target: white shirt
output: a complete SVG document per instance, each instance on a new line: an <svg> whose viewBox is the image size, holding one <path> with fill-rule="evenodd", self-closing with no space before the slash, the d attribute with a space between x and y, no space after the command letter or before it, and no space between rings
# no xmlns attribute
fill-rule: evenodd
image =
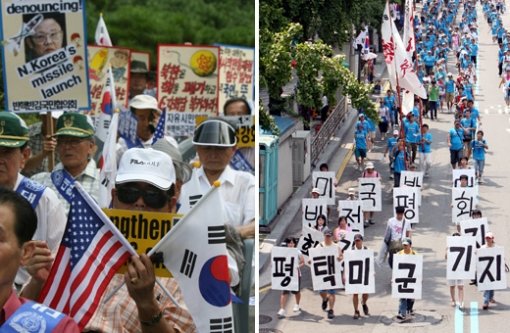
<svg viewBox="0 0 510 333"><path fill-rule="evenodd" d="M228 223L234 226L244 225L250 223L255 217L255 179L253 175L247 172L234 170L227 166L218 180L221 182L220 193L224 201L226 215ZM179 201L180 204L179 213L184 214L191 209L189 197L198 194L205 195L211 187L202 166L198 169L194 169L191 179L182 186Z"/></svg>
<svg viewBox="0 0 510 333"><path fill-rule="evenodd" d="M403 239L408 231L411 231L411 226L409 222L404 220L397 220L396 217L393 217L388 220L387 226L390 228L391 232L391 240L398 240ZM404 227L402 228L403 221L405 221L404 223Z"/></svg>
<svg viewBox="0 0 510 333"><path fill-rule="evenodd" d="M45 241L54 255L56 253L64 232L67 221L67 217L65 212L64 207L54 191L46 187L35 209L38 221L35 233L32 239ZM19 268L15 281L18 284L23 284L27 282L30 276L24 268ZM15 191L24 177L24 176L19 173L14 189Z"/></svg>

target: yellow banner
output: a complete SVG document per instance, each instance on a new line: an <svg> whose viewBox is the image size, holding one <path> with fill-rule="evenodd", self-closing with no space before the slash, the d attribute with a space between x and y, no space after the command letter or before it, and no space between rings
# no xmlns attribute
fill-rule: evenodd
<svg viewBox="0 0 510 333"><path fill-rule="evenodd" d="M178 214L151 212L114 209L103 209L105 213L129 242L138 254L148 253L174 225L183 215ZM162 263L155 263L154 265L156 276L163 277L170 277L172 276ZM126 270L126 266L122 266L118 273L124 273Z"/></svg>

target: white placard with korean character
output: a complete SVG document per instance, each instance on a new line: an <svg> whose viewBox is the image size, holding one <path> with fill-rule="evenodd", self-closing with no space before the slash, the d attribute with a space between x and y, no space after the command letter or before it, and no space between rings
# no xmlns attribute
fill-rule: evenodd
<svg viewBox="0 0 510 333"><path fill-rule="evenodd" d="M297 291L299 288L299 279L298 272L299 260L298 258L299 250L295 248L279 247L274 246L271 252L272 276L272 289L277 290L282 290Z"/></svg>
<svg viewBox="0 0 510 333"><path fill-rule="evenodd" d="M406 187L417 188L418 190L417 192L416 190L417 198L416 196L417 205L421 207L421 202L422 194L421 190L423 189L423 177L424 173L423 172L411 171L405 171L405 170L401 172L400 183L400 187Z"/></svg>
<svg viewBox="0 0 510 333"><path fill-rule="evenodd" d="M415 187L394 187L393 190L393 205L394 209L400 206L405 208L404 216L406 220L412 223L419 223L419 209L417 199L417 194L420 190Z"/></svg>
<svg viewBox="0 0 510 333"><path fill-rule="evenodd" d="M345 290L346 294L371 293L375 293L374 260L374 254L373 250L353 250L351 249L344 252Z"/></svg>
<svg viewBox="0 0 510 333"><path fill-rule="evenodd" d="M374 212L378 212L382 210L382 191L380 178L358 178L358 197L362 204L362 210L366 212L372 211Z"/></svg>
<svg viewBox="0 0 510 333"><path fill-rule="evenodd" d="M507 278L505 268L504 248L499 246L489 248L481 248L477 250L477 267L478 291L493 290L501 290L507 288Z"/></svg>
<svg viewBox="0 0 510 333"><path fill-rule="evenodd" d="M470 236L475 237L476 243L476 247L479 248L483 245L485 245L485 234L489 231L488 226L488 222L487 218L480 218L476 219L470 219L464 220L459 223L461 232L461 236Z"/></svg>
<svg viewBox="0 0 510 333"><path fill-rule="evenodd" d="M476 189L471 187L457 188L459 187L452 187L452 223L458 223L464 220L470 219L470 212L476 208Z"/></svg>
<svg viewBox="0 0 510 333"><path fill-rule="evenodd" d="M361 206L362 204L360 200L338 200L338 210L339 216L345 216L347 220L348 225L351 229L353 233L359 233L364 236L363 211Z"/></svg>
<svg viewBox="0 0 510 333"><path fill-rule="evenodd" d="M309 265L309 253L310 249L314 248L320 245L320 243L324 241L324 234L314 228L306 227L306 225L303 229L302 234L297 244L297 247L302 254L305 258L305 264Z"/></svg>
<svg viewBox="0 0 510 333"><path fill-rule="evenodd" d="M474 279L476 272L476 238L471 236L447 236L447 279L452 280Z"/></svg>
<svg viewBox="0 0 510 333"><path fill-rule="evenodd" d="M327 200L328 205L335 205L335 181L336 183L335 173L328 171L329 172L314 171L312 174L313 187L319 189L319 197Z"/></svg>
<svg viewBox="0 0 510 333"><path fill-rule="evenodd" d="M340 251L337 245L332 246L320 247L309 249L311 262L310 268L312 276L313 289L316 291L321 290L339 289L343 287L341 276L341 262L339 258Z"/></svg>
<svg viewBox="0 0 510 333"><path fill-rule="evenodd" d="M307 226L310 227L314 227L316 223L317 218L321 215L325 215L327 218L327 207L328 203L327 199L321 198L303 198L302 201L302 221L303 227Z"/></svg>
<svg viewBox="0 0 510 333"><path fill-rule="evenodd" d="M411 255L402 254L393 256L392 283L392 298L421 299L422 297L423 262L423 256L418 254L416 255Z"/></svg>

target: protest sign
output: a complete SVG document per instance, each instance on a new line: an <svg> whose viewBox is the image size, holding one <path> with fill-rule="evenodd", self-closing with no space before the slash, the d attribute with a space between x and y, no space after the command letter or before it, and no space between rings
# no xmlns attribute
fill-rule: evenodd
<svg viewBox="0 0 510 333"><path fill-rule="evenodd" d="M477 219L469 219L461 221L459 224L462 236L470 236L475 237L476 243L476 247L479 248L483 245L485 245L485 235L488 230L488 223L487 218L481 218Z"/></svg>
<svg viewBox="0 0 510 333"><path fill-rule="evenodd" d="M452 222L457 223L464 220L470 219L470 214L472 210L476 208L476 189L472 187L462 187L464 188L456 187L452 187Z"/></svg>
<svg viewBox="0 0 510 333"><path fill-rule="evenodd" d="M324 239L324 234L314 228L304 226L301 237L300 237L296 246L303 255L308 259L309 257L309 250L318 246ZM305 263L309 262L305 259Z"/></svg>
<svg viewBox="0 0 510 333"><path fill-rule="evenodd" d="M298 255L299 251L295 248L280 247L274 246L271 252L272 274L272 289L277 290L282 290L297 291L299 288L299 281L298 270L299 262Z"/></svg>
<svg viewBox="0 0 510 333"><path fill-rule="evenodd" d="M310 249L311 267L313 289L316 291L321 290L339 289L339 288L343 287L341 276L341 262L338 260L339 256L339 248L336 246L329 246L325 247L321 247Z"/></svg>
<svg viewBox="0 0 510 333"><path fill-rule="evenodd" d="M475 170L473 169L453 169L452 171L452 175L453 187L460 187L460 175L464 175L468 176L468 182L467 187L477 187L476 180Z"/></svg>
<svg viewBox="0 0 510 333"><path fill-rule="evenodd" d="M397 187L393 189L393 207L395 208L400 206L405 208L404 216L406 220L412 223L419 223L419 209L417 199L417 193L421 189L414 187Z"/></svg>
<svg viewBox="0 0 510 333"><path fill-rule="evenodd" d="M303 198L302 201L302 223L303 227L307 226L312 228L315 227L316 222L317 218L321 215L325 215L327 217L327 199L323 199Z"/></svg>
<svg viewBox="0 0 510 333"><path fill-rule="evenodd" d="M476 241L475 237L469 236L447 236L447 279L451 280L468 279L474 279L476 272L476 256L475 252L476 248Z"/></svg>
<svg viewBox="0 0 510 333"><path fill-rule="evenodd" d="M88 81L88 69L86 47L85 13L83 1L79 0L59 1L30 1L13 0L2 1L1 16L2 51L6 109L15 112L34 112L60 110L71 110L88 109L90 105Z"/></svg>
<svg viewBox="0 0 510 333"><path fill-rule="evenodd" d="M327 200L328 205L335 205L335 172L329 172L314 171L312 174L312 181L313 187L319 189L319 197Z"/></svg>
<svg viewBox="0 0 510 333"><path fill-rule="evenodd" d="M408 255L402 254L400 255L394 255L393 259L392 280L392 298L418 299L422 298L423 263L423 255Z"/></svg>
<svg viewBox="0 0 510 333"><path fill-rule="evenodd" d="M130 50L125 48L102 46L91 46L87 46L89 57L89 74L91 101L92 103L90 111L91 115L98 115L101 111L102 96L103 88L106 83L108 77L107 73L108 65L110 65L114 82L117 106L122 106L127 108L128 105L129 95Z"/></svg>
<svg viewBox="0 0 510 333"><path fill-rule="evenodd" d="M476 251L478 252L477 267L478 291L507 289L507 280L505 268L504 249L503 247L497 246L498 247L485 248L481 248Z"/></svg>
<svg viewBox="0 0 510 333"><path fill-rule="evenodd" d="M141 211L135 211L115 209L103 209L106 214L117 228L121 232L138 254L148 253L163 237L182 216L177 214ZM170 273L161 262L154 265L156 275L162 277L171 277ZM121 273L125 272L126 267L124 266L118 271Z"/></svg>
<svg viewBox="0 0 510 333"><path fill-rule="evenodd" d="M358 178L358 190L359 196L358 200L362 201L362 210L365 212L378 212L382 210L382 190L381 185L380 178Z"/></svg>
<svg viewBox="0 0 510 333"><path fill-rule="evenodd" d="M231 98L243 98L247 100L254 100L254 69L255 55L254 48L248 48L239 46L227 45L223 45L219 44L220 50L220 58L219 65L220 69L219 88L219 106L222 114L223 112L223 107L226 101Z"/></svg>
<svg viewBox="0 0 510 333"><path fill-rule="evenodd" d="M361 205L362 205L361 200L338 200L338 209L339 217L343 216L347 219L347 223L351 230L353 234L359 233L364 236L363 213Z"/></svg>
<svg viewBox="0 0 510 333"><path fill-rule="evenodd" d="M143 62L146 66L147 70L150 70L150 53L148 52L132 50L131 48L131 61L138 61Z"/></svg>
<svg viewBox="0 0 510 333"><path fill-rule="evenodd" d="M400 187L408 187L415 188L419 189L415 192L416 194L416 198L417 206L421 206L421 191L423 188L423 178L424 172L408 171L405 170L401 172L400 185Z"/></svg>
<svg viewBox="0 0 510 333"><path fill-rule="evenodd" d="M161 109L167 108L167 111L171 112L176 111L180 112L203 113L213 116L218 115L218 101L219 71L218 67L219 55L219 47L209 46L174 45L158 45L158 78L157 82L158 102Z"/></svg>
<svg viewBox="0 0 510 333"><path fill-rule="evenodd" d="M358 233L362 233L358 231L349 231L344 234L340 234L341 239L337 243L341 250L345 251L351 248L354 243L354 236Z"/></svg>
<svg viewBox="0 0 510 333"><path fill-rule="evenodd" d="M345 290L346 294L371 293L375 293L375 285L374 254L373 250L348 250L344 252Z"/></svg>

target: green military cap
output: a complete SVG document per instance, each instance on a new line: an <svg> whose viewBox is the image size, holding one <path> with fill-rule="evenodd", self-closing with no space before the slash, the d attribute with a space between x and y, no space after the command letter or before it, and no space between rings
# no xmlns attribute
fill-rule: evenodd
<svg viewBox="0 0 510 333"><path fill-rule="evenodd" d="M11 112L6 111L2 111L0 114L0 146L5 147L13 148L17 148L23 146L29 139L28 128L24 120L15 114Z"/></svg>
<svg viewBox="0 0 510 333"><path fill-rule="evenodd" d="M58 118L57 123L56 131L55 136L71 136L75 137L84 138L92 137L95 133L95 129L91 119L87 116L82 114L73 112L68 112L70 113L65 113Z"/></svg>

